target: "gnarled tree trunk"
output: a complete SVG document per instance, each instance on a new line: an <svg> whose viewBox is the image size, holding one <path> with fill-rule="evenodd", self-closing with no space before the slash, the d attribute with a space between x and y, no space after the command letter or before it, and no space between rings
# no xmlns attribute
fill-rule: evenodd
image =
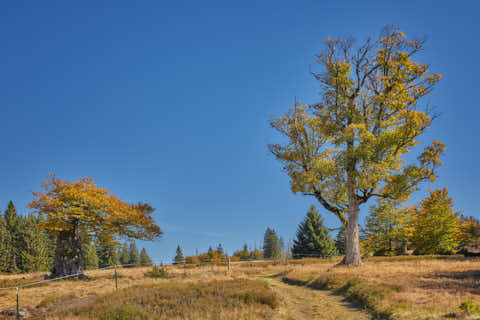
<svg viewBox="0 0 480 320"><path fill-rule="evenodd" d="M342 260L343 264L353 266L362 264L360 249L359 236L359 204L351 187L348 192L349 202L349 206L348 217L346 226L345 253L345 257L343 261Z"/></svg>
<svg viewBox="0 0 480 320"><path fill-rule="evenodd" d="M57 242L53 269L51 277L60 277L77 274L81 274L83 271L83 261L81 251L82 243L78 226L76 223L73 229L65 230L60 231L57 236Z"/></svg>

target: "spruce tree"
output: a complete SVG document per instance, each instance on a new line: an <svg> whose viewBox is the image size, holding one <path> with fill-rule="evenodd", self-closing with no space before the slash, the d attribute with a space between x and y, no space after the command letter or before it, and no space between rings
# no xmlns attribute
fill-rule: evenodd
<svg viewBox="0 0 480 320"><path fill-rule="evenodd" d="M9 201L7 209L4 214L6 225L7 230L6 243L7 250L6 254L9 260L7 272L15 273L19 271L19 259L18 254L20 231L20 218L17 214L15 207L12 201Z"/></svg>
<svg viewBox="0 0 480 320"><path fill-rule="evenodd" d="M123 243L119 251L119 258L120 264L125 265L129 264L130 262L130 254L128 246L126 243Z"/></svg>
<svg viewBox="0 0 480 320"><path fill-rule="evenodd" d="M173 264L180 264L184 262L184 258L183 253L180 246L178 245L176 250L176 254L173 261Z"/></svg>
<svg viewBox="0 0 480 320"><path fill-rule="evenodd" d="M1 214L0 216L0 253L1 251L0 258L0 273L8 272L10 268L9 267L10 260L8 254L7 254L10 250L8 246L9 246L9 236L6 222L3 216Z"/></svg>
<svg viewBox="0 0 480 320"><path fill-rule="evenodd" d="M114 245L111 243L98 240L96 243L96 250L99 261L99 267L102 268L116 265L119 262L118 259L117 253Z"/></svg>
<svg viewBox="0 0 480 320"><path fill-rule="evenodd" d="M130 243L129 252L130 258L129 260L129 264L134 267L140 266L140 258L138 250L134 241Z"/></svg>
<svg viewBox="0 0 480 320"><path fill-rule="evenodd" d="M222 255L224 254L224 250L221 243L220 243L217 248L217 250L216 250L218 254Z"/></svg>
<svg viewBox="0 0 480 320"><path fill-rule="evenodd" d="M265 232L264 237L263 252L265 259L277 259L281 257L281 252L279 240L274 229L267 228Z"/></svg>
<svg viewBox="0 0 480 320"><path fill-rule="evenodd" d="M338 254L343 255L345 254L345 231L344 227L341 227L337 234L335 241L335 246L338 253Z"/></svg>
<svg viewBox="0 0 480 320"><path fill-rule="evenodd" d="M285 250L285 242L282 236L280 236L279 239L279 244L281 255L282 258L286 257Z"/></svg>
<svg viewBox="0 0 480 320"><path fill-rule="evenodd" d="M323 225L323 220L316 208L312 205L303 221L300 224L297 230L296 237L292 250L293 258L312 257L330 257L336 254L335 241L330 237L328 229Z"/></svg>
<svg viewBox="0 0 480 320"><path fill-rule="evenodd" d="M17 261L19 269L23 272L34 272L47 270L49 263L49 240L47 234L40 229L38 223L38 218L32 214L27 217L19 219L19 231L16 251L18 254L18 261Z"/></svg>
<svg viewBox="0 0 480 320"><path fill-rule="evenodd" d="M152 261L150 257L149 257L145 248L142 248L141 252L140 253L140 262L141 266L148 266L152 265Z"/></svg>
<svg viewBox="0 0 480 320"><path fill-rule="evenodd" d="M88 270L95 269L99 268L99 260L95 246L90 240L86 241L82 244L82 253L84 266L83 266L85 270Z"/></svg>

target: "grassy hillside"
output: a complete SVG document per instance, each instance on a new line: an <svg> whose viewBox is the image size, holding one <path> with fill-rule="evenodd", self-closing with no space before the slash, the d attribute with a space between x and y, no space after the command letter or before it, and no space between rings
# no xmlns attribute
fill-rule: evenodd
<svg viewBox="0 0 480 320"><path fill-rule="evenodd" d="M112 270L94 271L87 272L88 279L53 282L20 290L20 304L33 317L48 319L270 319L287 319L285 309L293 304L285 299L294 299L298 314L302 315L302 309L311 308L314 301L303 301L301 296L294 297L295 291L289 296L282 295L278 280L282 280L287 284L304 287L308 290L329 290L335 295L343 296L360 307L368 309L371 315L383 318L410 319L476 318L480 310L476 305L480 300L480 260L457 257L424 257L368 258L362 266L353 268L335 266L338 260L306 259L286 262L282 261L237 262L232 264L231 272L227 274L226 266L218 265L192 266L188 268L168 266L168 278L153 278L147 275L152 268L119 269L118 290L116 290ZM11 275L0 276L0 284L26 283L40 279L41 274ZM15 290L0 291L0 311L15 308ZM332 299L316 307L328 318L329 306L339 300ZM333 309L337 314L346 306L337 306Z"/></svg>

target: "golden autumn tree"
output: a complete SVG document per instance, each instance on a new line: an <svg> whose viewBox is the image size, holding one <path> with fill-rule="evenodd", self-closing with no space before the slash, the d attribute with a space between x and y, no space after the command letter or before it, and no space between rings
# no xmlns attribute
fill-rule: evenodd
<svg viewBox="0 0 480 320"><path fill-rule="evenodd" d="M50 175L41 186L44 191L32 191L34 198L29 206L43 217L42 228L56 234L57 240L53 271L52 276L62 276L75 274L83 272L83 264L81 252L82 243L93 238L99 239L103 242L115 242L115 237L125 237L146 240L152 240L161 236L162 232L152 217L153 209L150 205L143 203L129 204L112 195L109 190L101 188L95 184L91 178L84 178L74 182L64 181L54 175Z"/></svg>
<svg viewBox="0 0 480 320"><path fill-rule="evenodd" d="M415 213L415 207L399 207L399 204L394 201L387 201L380 199L376 205L370 207L370 213L366 220L365 226L362 231L363 235L363 245L366 250L375 254L373 255L390 255L405 254L407 250L408 244L413 231L410 223Z"/></svg>
<svg viewBox="0 0 480 320"><path fill-rule="evenodd" d="M408 40L402 31L395 27L383 28L378 40L367 39L357 47L351 38L339 39L327 38L325 51L317 55L317 62L323 70L313 75L320 83L322 101L312 105L297 105L281 116L270 120L270 125L285 138L283 143L269 145L269 149L282 164L289 177L292 191L315 197L323 207L338 217L346 231L346 253L343 263L350 265L361 264L359 241L359 207L373 197L403 201L413 192L422 181L435 179L435 168L441 164L439 157L446 147L441 142L435 141L418 155L418 162L406 163L403 156L413 150L418 144L418 136L430 127L433 117L426 106L421 105L421 98L430 93L442 76L438 74L431 74L427 65L413 61L414 57L424 46L424 40Z"/></svg>
<svg viewBox="0 0 480 320"><path fill-rule="evenodd" d="M411 240L411 242L416 254L451 254L455 253L460 243L462 236L460 226L460 222L458 218L460 213L453 210L453 200L449 195L447 187L432 191L427 198L421 201L420 207L416 209L416 213L412 220L411 224L414 229Z"/></svg>

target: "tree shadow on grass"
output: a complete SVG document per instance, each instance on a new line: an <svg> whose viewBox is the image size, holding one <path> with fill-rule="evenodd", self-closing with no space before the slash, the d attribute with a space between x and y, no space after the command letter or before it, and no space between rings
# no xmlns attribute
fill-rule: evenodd
<svg viewBox="0 0 480 320"><path fill-rule="evenodd" d="M428 290L442 290L451 293L467 293L480 295L480 270L469 270L465 271L439 272L424 276L421 280L419 287Z"/></svg>

